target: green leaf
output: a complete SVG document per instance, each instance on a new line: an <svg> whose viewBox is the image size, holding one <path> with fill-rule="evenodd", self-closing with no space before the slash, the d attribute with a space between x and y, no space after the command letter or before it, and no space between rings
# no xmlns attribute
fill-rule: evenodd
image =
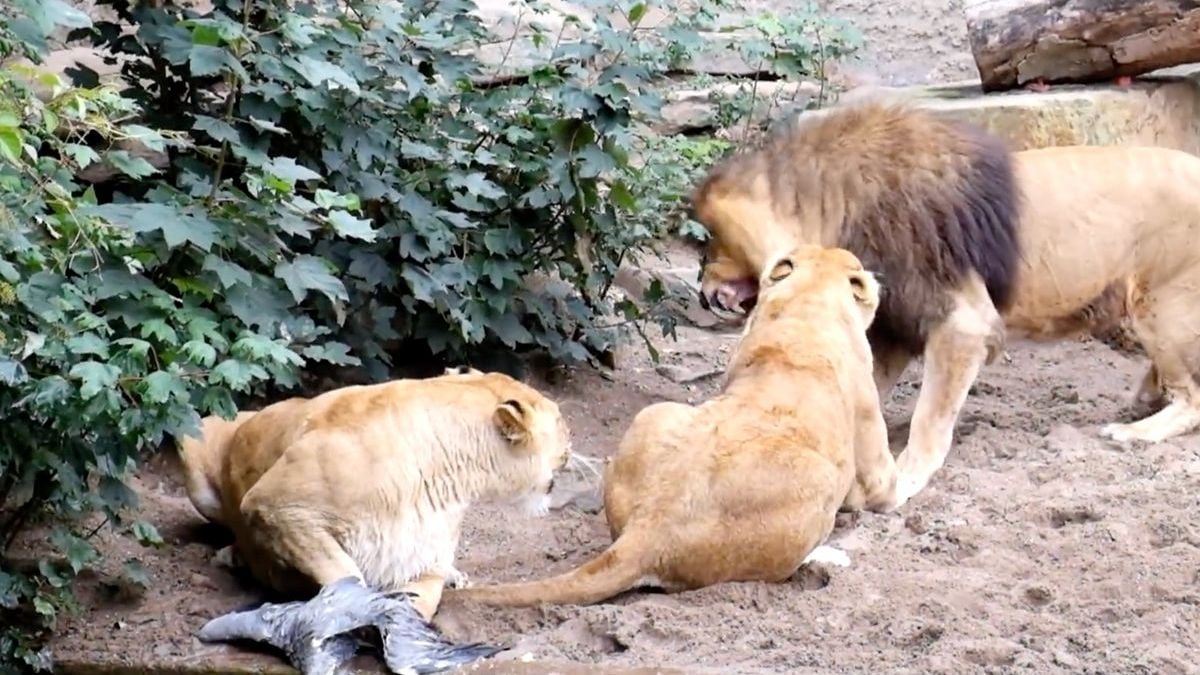
<svg viewBox="0 0 1200 675"><path fill-rule="evenodd" d="M313 345L306 348L302 351L303 356L309 359L328 362L337 365L356 366L361 364L361 360L354 356L349 354L349 346L339 342L329 342L322 345Z"/></svg>
<svg viewBox="0 0 1200 675"><path fill-rule="evenodd" d="M0 258L0 278L1 278L10 283L15 283L19 281L20 277L20 273L14 265L6 260Z"/></svg>
<svg viewBox="0 0 1200 675"><path fill-rule="evenodd" d="M448 187L466 189L470 194L490 199L497 199L507 194L504 190L486 178L482 172L471 172L466 174L451 174L446 181Z"/></svg>
<svg viewBox="0 0 1200 675"><path fill-rule="evenodd" d="M318 207L328 209L340 208L352 211L358 211L361 207L359 196L352 194L343 195L329 190L319 189L315 192L315 202L309 202L308 206L313 208ZM312 208L305 208L306 212Z"/></svg>
<svg viewBox="0 0 1200 675"><path fill-rule="evenodd" d="M108 348L108 343L103 339L94 333L89 332L78 335L67 340L66 345L68 350L76 355L92 355L97 356L103 359L107 359L109 355Z"/></svg>
<svg viewBox="0 0 1200 675"><path fill-rule="evenodd" d="M377 232L373 229L370 220L356 218L347 212L339 209L329 212L329 222L333 228L340 236L370 242L375 241Z"/></svg>
<svg viewBox="0 0 1200 675"><path fill-rule="evenodd" d="M242 81L246 81L250 79L246 71L228 51L221 47L197 44L192 46L188 59L191 74L195 77L205 77L220 74L223 70L238 74Z"/></svg>
<svg viewBox="0 0 1200 675"><path fill-rule="evenodd" d="M624 209L633 210L637 205L637 200L623 181L616 181L611 185L610 196L614 204Z"/></svg>
<svg viewBox="0 0 1200 675"><path fill-rule="evenodd" d="M627 15L628 22L632 25L637 25L644 16L647 10L647 5L641 2L634 5L629 11Z"/></svg>
<svg viewBox="0 0 1200 675"><path fill-rule="evenodd" d="M295 159L287 157L275 157L263 169L276 177L291 183L298 181L315 180L322 179L321 175L296 163Z"/></svg>
<svg viewBox="0 0 1200 675"><path fill-rule="evenodd" d="M132 533L141 545L156 548L163 546L165 543L155 526L147 522L139 520L134 523L132 527Z"/></svg>
<svg viewBox="0 0 1200 675"><path fill-rule="evenodd" d="M62 0L43 0L34 3L36 16L35 18L41 21L46 27L84 28L92 26L92 22L86 13Z"/></svg>
<svg viewBox="0 0 1200 675"><path fill-rule="evenodd" d="M159 370L147 376L143 381L143 397L153 403L163 404L174 398L181 401L187 401L189 397L188 387L182 379L173 373Z"/></svg>
<svg viewBox="0 0 1200 675"><path fill-rule="evenodd" d="M80 393L84 399L90 399L96 396L100 391L114 387L120 374L119 368L94 361L86 361L77 364L70 369L69 376L82 381Z"/></svg>
<svg viewBox="0 0 1200 675"><path fill-rule="evenodd" d="M286 129L282 128L267 120L263 120L250 115L248 120L252 126L261 131L265 131L282 135L290 135L290 132Z"/></svg>
<svg viewBox="0 0 1200 675"><path fill-rule="evenodd" d="M6 129L0 129L0 155L3 155L5 159L14 164L20 164L20 160L21 150L23 142L22 135L19 129L4 128Z"/></svg>
<svg viewBox="0 0 1200 675"><path fill-rule="evenodd" d="M216 366L210 374L210 381L215 384L226 384L230 388L236 391L246 391L250 383L255 379L266 379L269 375L262 367L255 364L249 364L236 359L226 359Z"/></svg>
<svg viewBox="0 0 1200 675"><path fill-rule="evenodd" d="M194 339L184 343L181 347L181 351L186 358L194 363L203 367L210 367L215 363L217 355L216 349L209 344L203 341Z"/></svg>
<svg viewBox="0 0 1200 675"><path fill-rule="evenodd" d="M235 263L226 261L215 255L210 254L205 257L201 269L215 273L223 287L227 289L239 283L249 286L252 281L251 275L246 269Z"/></svg>
<svg viewBox="0 0 1200 675"><path fill-rule="evenodd" d="M240 136L237 130L231 125L225 121L217 118L201 115L196 115L192 128L204 132L215 140L233 143L240 143Z"/></svg>
<svg viewBox="0 0 1200 675"><path fill-rule="evenodd" d="M321 258L310 255L299 255L292 261L275 265L275 276L285 283L297 303L301 302L310 290L318 291L335 303L348 301L348 294L341 281L329 273L329 264Z"/></svg>
<svg viewBox="0 0 1200 675"><path fill-rule="evenodd" d="M9 386L16 386L28 381L28 374L24 366L18 361L2 357L0 357L0 383Z"/></svg>
<svg viewBox="0 0 1200 675"><path fill-rule="evenodd" d="M87 566L99 558L97 551L88 541L60 528L55 530L51 536L51 542L62 552L73 572L77 575Z"/></svg>
<svg viewBox="0 0 1200 675"><path fill-rule="evenodd" d="M355 95L359 94L360 90L358 82L340 67L327 61L319 60L306 56L298 56L292 66L312 85L316 85L326 82L332 82L345 88Z"/></svg>
<svg viewBox="0 0 1200 675"><path fill-rule="evenodd" d="M522 240L519 232L511 228L506 228L502 229L495 229L487 231L484 235L484 244L489 253L501 255L520 251L522 246Z"/></svg>
<svg viewBox="0 0 1200 675"><path fill-rule="evenodd" d="M108 151L104 156L107 161L122 173L134 179L139 179L147 177L157 172L156 168L145 159L131 155L127 150Z"/></svg>
<svg viewBox="0 0 1200 675"><path fill-rule="evenodd" d="M532 341L533 336L520 322L516 315L512 313L506 313L491 322L488 327L507 347L514 348L521 344L526 344Z"/></svg>
<svg viewBox="0 0 1200 675"><path fill-rule="evenodd" d="M143 588L148 588L151 582L150 575L140 560L134 558L126 561L123 566L122 570L125 577L135 584Z"/></svg>
<svg viewBox="0 0 1200 675"><path fill-rule="evenodd" d="M168 204L140 203L136 204L108 204L87 209L87 213L97 215L114 224L123 224L138 233L160 230L169 248L176 248L185 243L190 243L205 251L210 250L217 241L219 233L216 227L203 213L195 214L186 213Z"/></svg>
<svg viewBox="0 0 1200 675"><path fill-rule="evenodd" d="M197 22L191 26L192 30L192 38L193 44L199 45L216 46L221 44L221 35L219 30L215 25Z"/></svg>
<svg viewBox="0 0 1200 675"><path fill-rule="evenodd" d="M401 143L400 152L403 157L413 159L420 159L435 162L443 160L443 154L435 148L429 145L404 139Z"/></svg>
<svg viewBox="0 0 1200 675"><path fill-rule="evenodd" d="M597 146L590 146L579 152L577 156L579 163L579 175L584 178L593 178L616 169L617 165L613 157Z"/></svg>
<svg viewBox="0 0 1200 675"><path fill-rule="evenodd" d="M60 566L47 560L43 559L38 562L38 571L49 583L52 588L63 588L69 585L71 581L70 575L64 573Z"/></svg>
<svg viewBox="0 0 1200 675"><path fill-rule="evenodd" d="M54 606L43 595L38 595L33 600L33 605L36 612L47 619L53 619L56 615L57 611Z"/></svg>
<svg viewBox="0 0 1200 675"><path fill-rule="evenodd" d="M63 146L63 151L80 169L85 168L100 159L99 155L91 148L85 145L73 143L68 143Z"/></svg>
<svg viewBox="0 0 1200 675"><path fill-rule="evenodd" d="M166 139L157 131L145 126L134 124L127 124L122 129L124 135L139 142L152 151L159 152L164 151L166 147Z"/></svg>
<svg viewBox="0 0 1200 675"><path fill-rule="evenodd" d="M176 331L162 319L157 318L142 321L138 326L138 332L141 337L146 338L152 337L166 344L175 344L178 340L178 335Z"/></svg>

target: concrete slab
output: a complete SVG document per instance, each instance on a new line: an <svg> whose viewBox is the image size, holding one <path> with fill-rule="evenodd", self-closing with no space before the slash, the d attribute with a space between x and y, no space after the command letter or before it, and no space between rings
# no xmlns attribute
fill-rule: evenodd
<svg viewBox="0 0 1200 675"><path fill-rule="evenodd" d="M1064 145L1150 145L1174 148L1200 154L1200 80L1186 74L1140 79L1125 87L1115 85L1061 86L1042 92L1022 91L982 96L976 83L962 83L913 89L910 94L922 105L954 118L974 122L1007 139L1015 150Z"/></svg>

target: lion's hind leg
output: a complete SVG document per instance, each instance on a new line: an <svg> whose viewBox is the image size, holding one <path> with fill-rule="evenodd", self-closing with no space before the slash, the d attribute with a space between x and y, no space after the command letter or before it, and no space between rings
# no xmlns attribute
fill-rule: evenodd
<svg viewBox="0 0 1200 675"><path fill-rule="evenodd" d="M1159 394L1168 402L1160 410L1140 420L1126 424L1112 423L1101 428L1101 436L1120 442L1133 441L1158 442L1191 432L1200 425L1200 319L1194 319L1200 300L1200 270L1189 270L1169 284L1155 289L1143 297L1131 313L1131 323L1152 364L1139 389L1139 400Z"/></svg>

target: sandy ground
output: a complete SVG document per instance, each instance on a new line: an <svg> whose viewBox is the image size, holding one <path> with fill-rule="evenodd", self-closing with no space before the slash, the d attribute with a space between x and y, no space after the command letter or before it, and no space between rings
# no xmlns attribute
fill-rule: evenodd
<svg viewBox="0 0 1200 675"><path fill-rule="evenodd" d="M489 641L513 647L496 658L498 666L521 659L598 665L604 668L651 666L726 673L885 672L1200 673L1200 525L1200 435L1152 446L1118 448L1097 438L1098 425L1128 416L1126 401L1145 364L1090 341L1043 345L1011 345L1006 358L987 368L966 404L947 465L921 494L895 514L843 516L832 540L853 558L850 568L809 568L785 584L734 583L676 595L638 592L597 606L440 613L438 624L454 638ZM105 536L101 544L115 564L139 555L155 579L146 594L129 593L102 573L86 583L87 613L65 624L54 647L63 661L126 664L141 672L153 665L228 672L235 665L278 668L279 660L226 646L203 645L191 637L206 619L256 599L255 591L209 560L225 536L202 524L164 465L155 461L139 478L144 512L171 545L161 550L143 550L130 541ZM571 424L578 452L601 458L611 452L637 410L657 400L699 401L712 393L734 335L681 327L679 342L662 342L664 362L656 367L641 350L632 349L611 379L584 368L553 382L533 381L559 400ZM574 480L561 480L554 496L559 507L543 520L515 516L501 508L481 507L470 514L460 549L460 567L476 581L526 579L560 572L589 559L609 544L598 491ZM912 367L887 406L896 450L905 436L919 369Z"/></svg>

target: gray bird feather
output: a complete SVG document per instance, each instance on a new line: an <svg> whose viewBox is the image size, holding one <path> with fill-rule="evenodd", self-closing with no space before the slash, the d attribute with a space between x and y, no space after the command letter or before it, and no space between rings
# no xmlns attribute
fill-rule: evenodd
<svg viewBox="0 0 1200 675"><path fill-rule="evenodd" d="M444 639L417 611L408 593L384 594L367 588L355 577L347 577L324 587L311 600L282 603L266 603L254 609L234 612L212 619L200 630L198 638L206 642L248 640L267 643L283 651L292 665L304 675L332 675L364 645L370 642L361 635L362 628L375 627L381 640L382 655L389 670L394 673L434 673L494 655L502 648L479 644L456 645Z"/></svg>

